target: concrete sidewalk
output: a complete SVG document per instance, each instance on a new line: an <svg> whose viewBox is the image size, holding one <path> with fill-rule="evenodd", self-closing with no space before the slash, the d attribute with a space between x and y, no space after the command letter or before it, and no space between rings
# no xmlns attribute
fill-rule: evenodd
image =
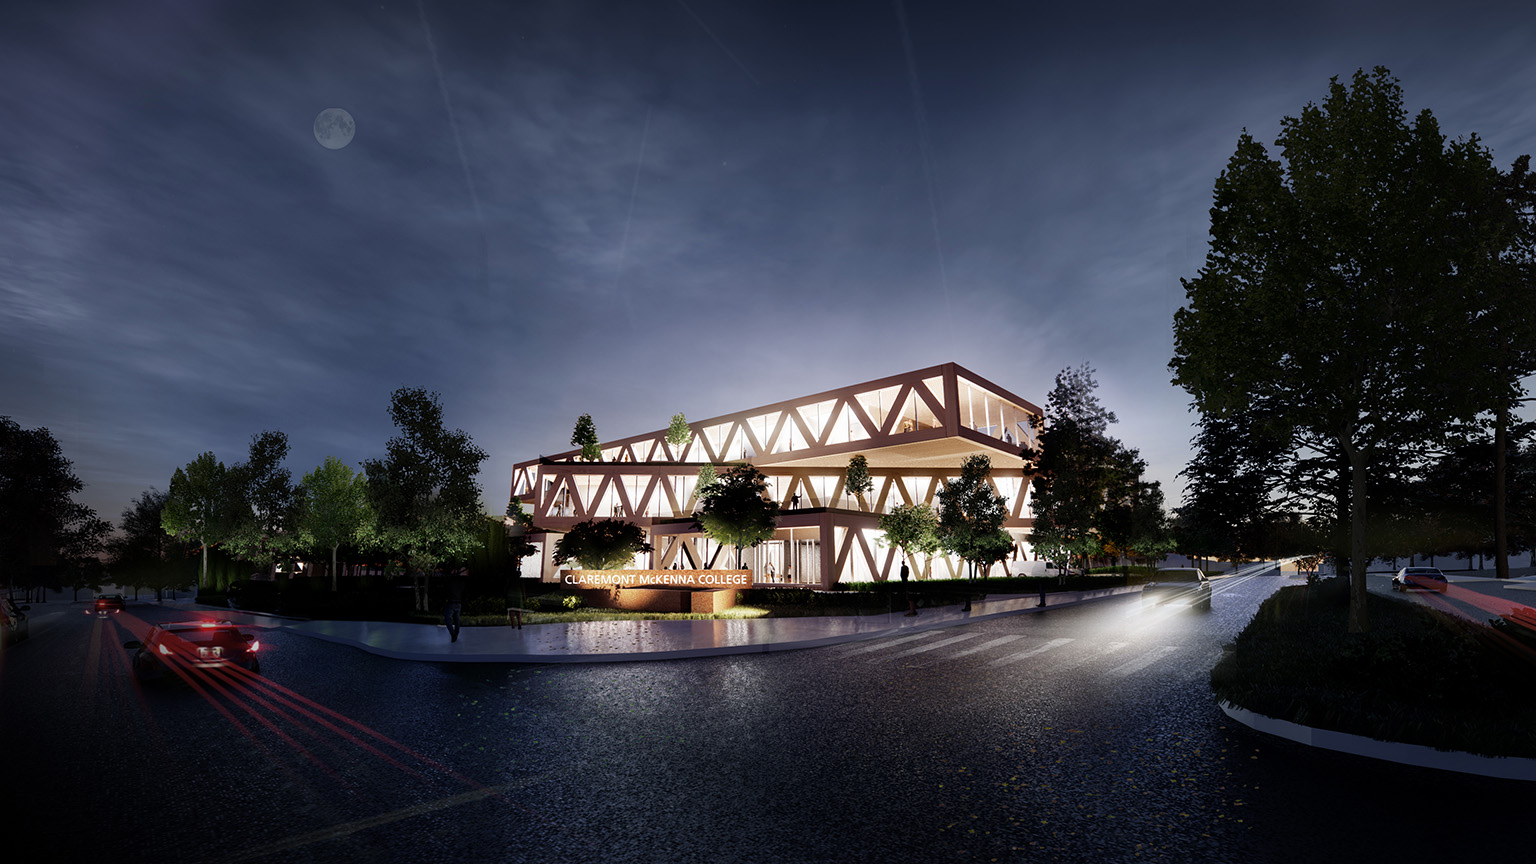
<svg viewBox="0 0 1536 864"><path fill-rule="evenodd" d="M1077 605L1140 590L1140 586L1049 594L1047 607L1040 608L1038 595L996 595L973 603L968 613L963 606L926 608L913 618L898 612L879 615L727 620L669 620L592 622L496 627L464 627L457 642L451 642L443 625L363 621L299 620L175 601L167 603L202 612L219 611L219 616L260 627L273 628L347 645L395 659L438 662L530 663L621 662L792 650L955 626L983 620Z"/></svg>

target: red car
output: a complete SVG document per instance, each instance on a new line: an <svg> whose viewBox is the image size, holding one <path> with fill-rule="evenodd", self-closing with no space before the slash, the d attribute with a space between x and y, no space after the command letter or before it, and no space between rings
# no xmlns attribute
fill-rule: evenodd
<svg viewBox="0 0 1536 864"><path fill-rule="evenodd" d="M257 654L260 644L255 635L243 631L230 620L162 624L153 626L143 641L131 640L123 644L125 648L136 649L132 664L135 676L142 681L154 680L172 672L172 666L188 672L204 673L238 666L259 675L260 666Z"/></svg>
<svg viewBox="0 0 1536 864"><path fill-rule="evenodd" d="M96 596L92 610L100 615L105 615L109 613L119 613L125 610L125 598L120 594L101 594Z"/></svg>

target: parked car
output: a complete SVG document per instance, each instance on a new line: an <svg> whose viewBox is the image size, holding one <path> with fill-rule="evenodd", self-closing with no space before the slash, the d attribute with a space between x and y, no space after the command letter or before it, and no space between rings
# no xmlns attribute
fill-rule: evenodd
<svg viewBox="0 0 1536 864"><path fill-rule="evenodd" d="M1203 611L1210 611L1212 607L1212 593L1209 580L1203 571L1195 568L1166 568L1155 571L1153 579L1144 585L1141 594L1143 606L1177 605L1194 607Z"/></svg>
<svg viewBox="0 0 1536 864"><path fill-rule="evenodd" d="M125 610L126 601L122 594L101 594L96 596L92 610L101 615L112 613L119 613Z"/></svg>
<svg viewBox="0 0 1536 864"><path fill-rule="evenodd" d="M1431 567L1405 567L1392 577L1392 589L1398 591L1406 591L1413 588L1446 592L1448 588L1448 581L1445 575L1437 568Z"/></svg>
<svg viewBox="0 0 1536 864"><path fill-rule="evenodd" d="M30 605L18 605L11 599L7 597L0 597L0 646L7 646L23 640L29 635L29 629L27 613L30 609Z"/></svg>
<svg viewBox="0 0 1536 864"><path fill-rule="evenodd" d="M141 681L154 680L172 672L173 666L196 674L238 666L259 674L260 666L257 654L260 644L255 635L244 631L230 620L171 623L152 626L143 641L131 640L124 643L125 648L136 650L131 664L135 675Z"/></svg>

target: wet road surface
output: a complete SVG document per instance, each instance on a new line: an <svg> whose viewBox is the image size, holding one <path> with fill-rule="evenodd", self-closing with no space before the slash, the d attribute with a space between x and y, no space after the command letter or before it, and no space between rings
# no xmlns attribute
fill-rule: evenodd
<svg viewBox="0 0 1536 864"><path fill-rule="evenodd" d="M186 616L142 603L108 619L34 606L33 638L0 657L0 737L9 790L8 822L44 839L58 860L273 862L475 860L532 861L1440 861L1520 851L1517 835L1532 784L1467 777L1318 751L1260 735L1227 719L1211 702L1207 671L1269 593L1292 580L1272 575L1217 581L1213 612L1142 612L1136 597L881 640L782 653L621 664L524 666L401 662L279 631L263 632L261 677L160 686L135 683L122 642L151 622ZM1434 801L1434 818L1402 813L1402 802Z"/></svg>

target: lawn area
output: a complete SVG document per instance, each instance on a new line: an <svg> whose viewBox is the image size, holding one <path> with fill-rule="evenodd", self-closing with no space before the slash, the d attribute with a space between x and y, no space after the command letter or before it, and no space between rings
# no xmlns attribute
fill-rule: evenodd
<svg viewBox="0 0 1536 864"><path fill-rule="evenodd" d="M1487 755L1536 758L1536 652L1528 645L1488 626L1453 618L1413 603L1374 595L1369 598L1370 634L1347 633L1347 595L1344 580L1330 579L1313 586L1284 587L1265 601L1230 651L1211 672L1211 686L1217 697L1260 714L1300 724L1373 738Z"/></svg>

